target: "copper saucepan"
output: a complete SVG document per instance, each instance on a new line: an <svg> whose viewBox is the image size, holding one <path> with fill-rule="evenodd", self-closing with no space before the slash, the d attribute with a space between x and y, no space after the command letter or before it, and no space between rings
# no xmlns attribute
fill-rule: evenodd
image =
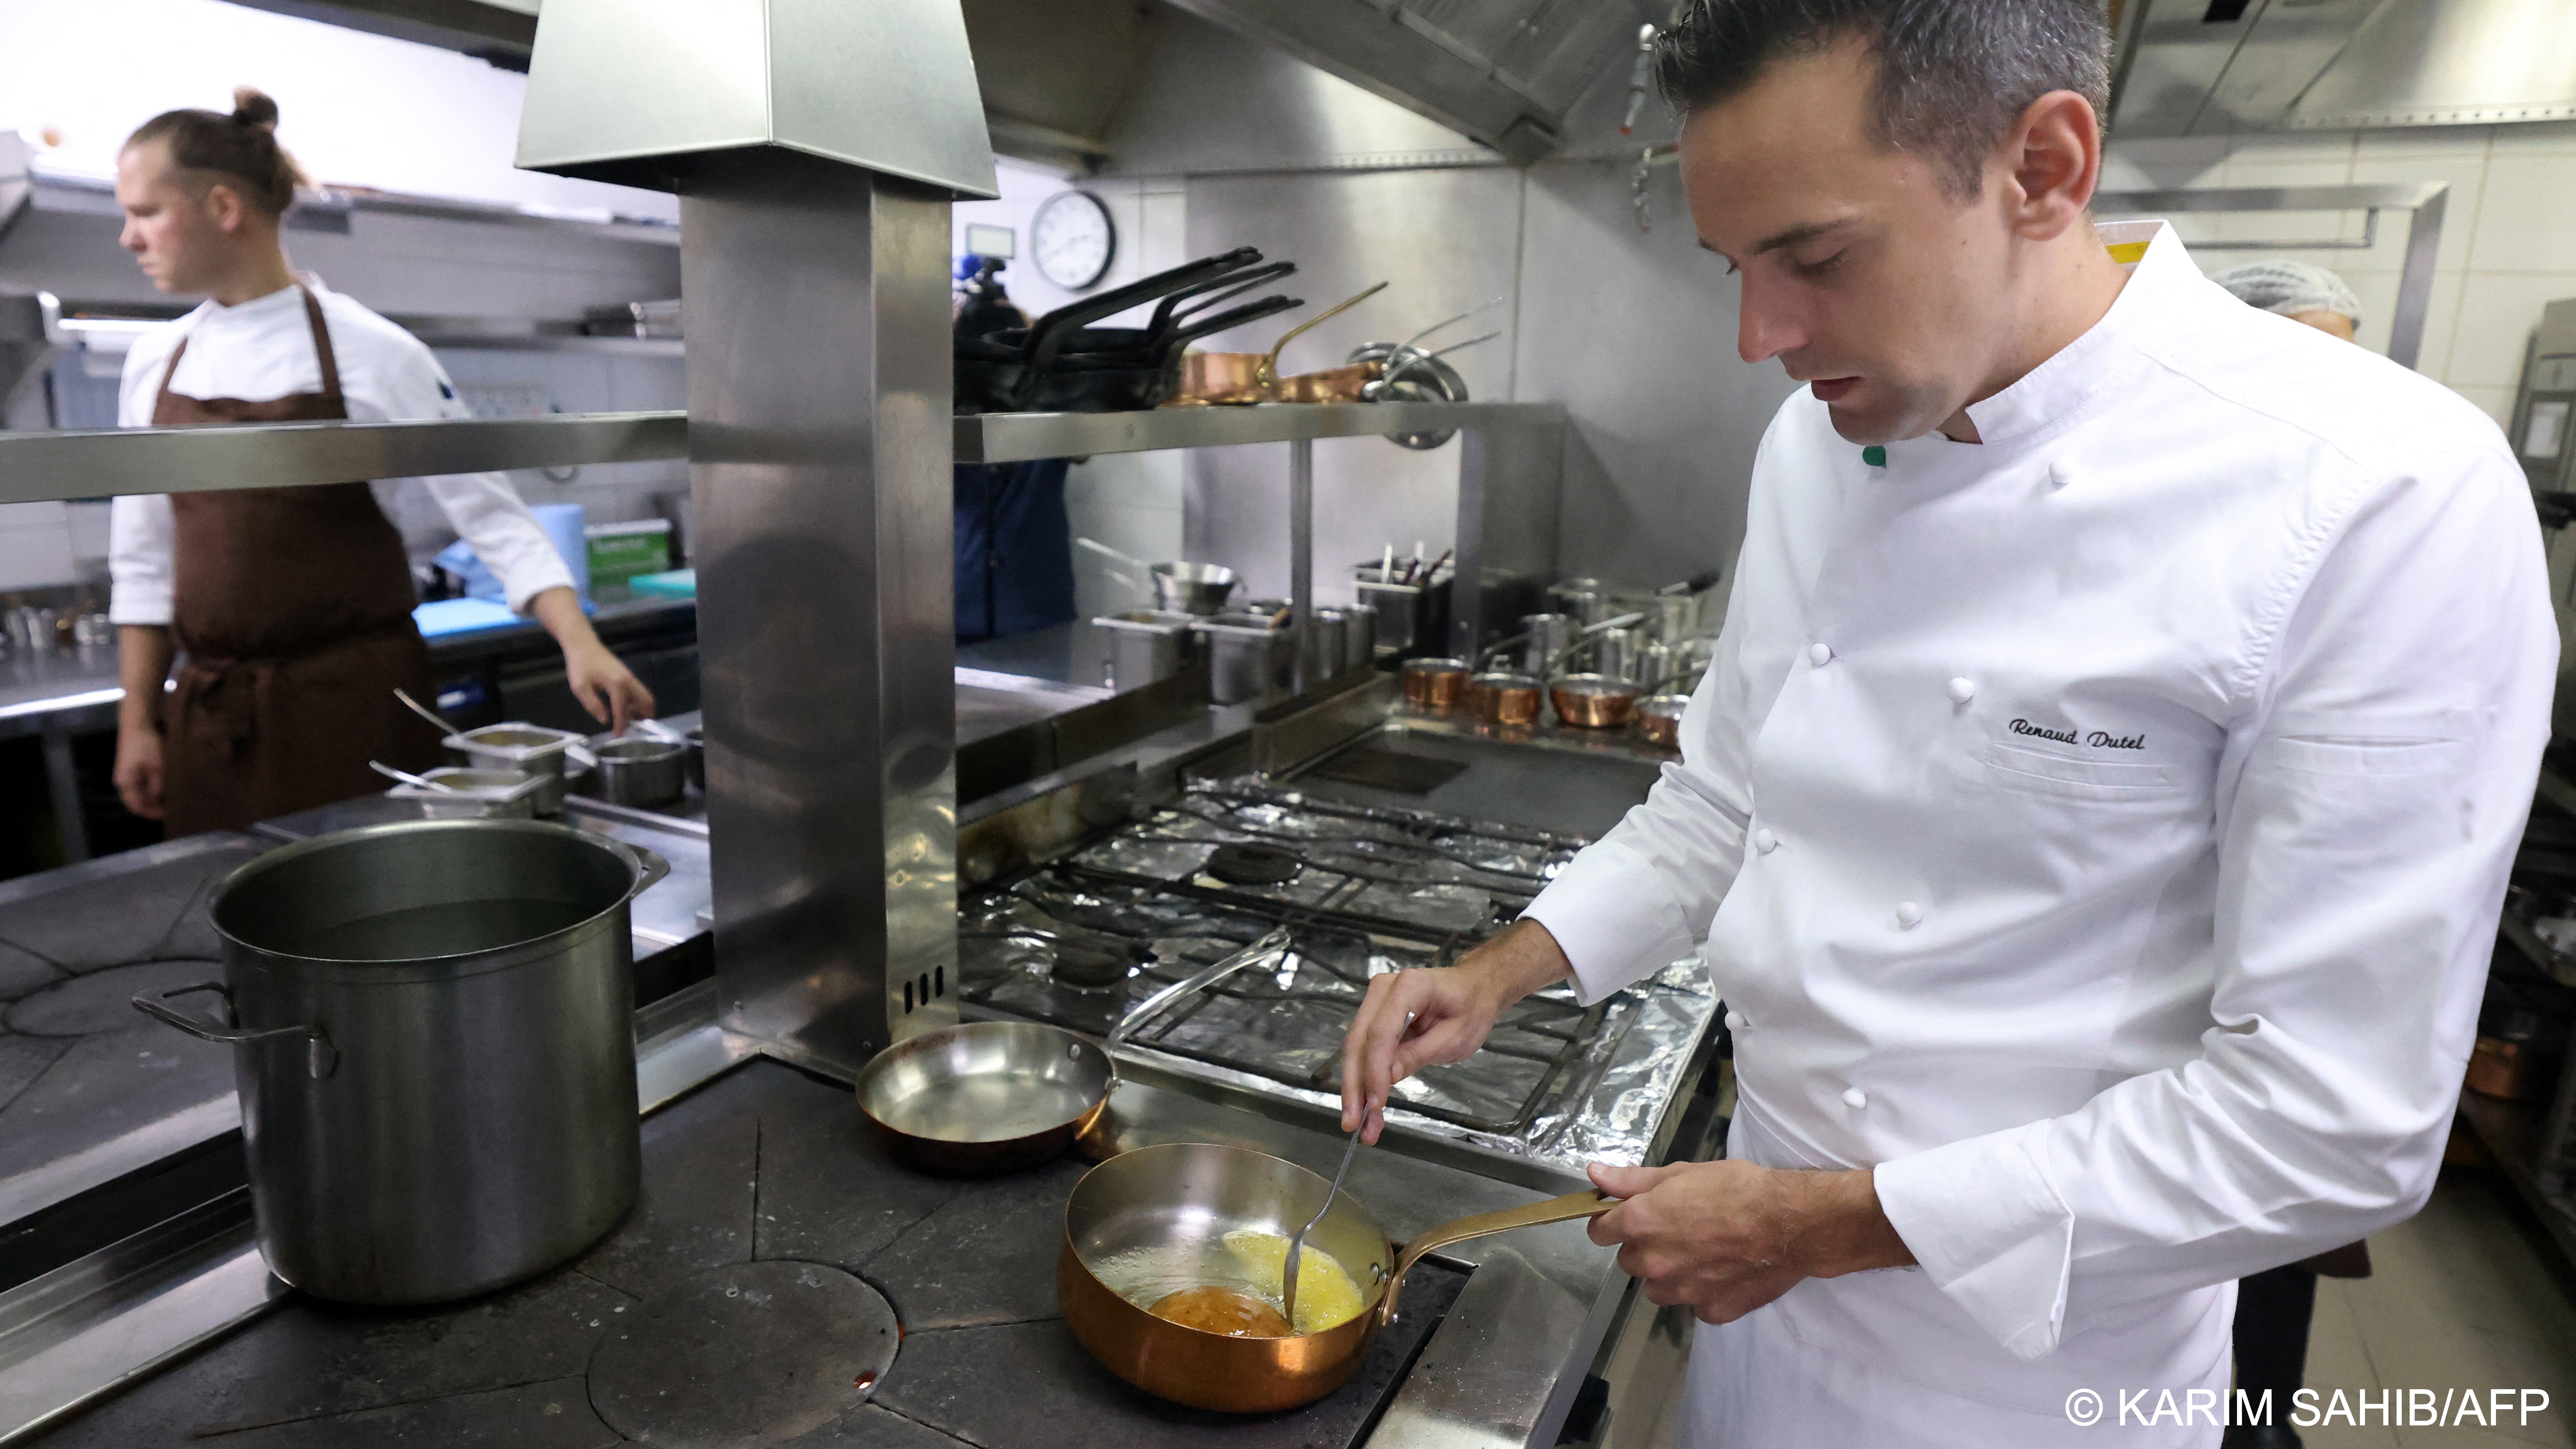
<svg viewBox="0 0 2576 1449"><path fill-rule="evenodd" d="M1383 290L1389 283L1381 282L1284 332L1268 353L1188 352L1182 359L1182 383L1175 403L1236 405L1288 400L1276 365L1282 349L1297 336ZM1351 400L1357 400L1359 388L1374 377L1374 372L1350 382ZM1309 397L1310 401L1328 400L1321 397Z"/></svg>
<svg viewBox="0 0 2576 1449"><path fill-rule="evenodd" d="M1222 1281L1222 1271L1193 1273L1194 1255L1220 1265L1229 1260L1224 1234L1246 1228L1287 1238L1323 1204L1331 1185L1324 1177L1271 1155L1233 1146L1187 1143L1143 1148L1114 1157L1088 1172L1070 1196L1058 1273L1059 1300L1076 1338L1108 1368L1148 1393L1194 1407L1229 1412L1275 1412L1303 1405L1332 1393L1358 1369L1379 1330L1394 1318L1403 1276L1422 1256L1451 1243L1519 1228L1599 1216L1616 1204L1593 1191L1443 1223L1397 1248L1373 1216L1347 1191L1337 1195L1307 1241L1335 1258L1361 1287L1362 1311L1334 1327L1285 1337L1235 1337L1155 1317L1133 1299Z"/></svg>

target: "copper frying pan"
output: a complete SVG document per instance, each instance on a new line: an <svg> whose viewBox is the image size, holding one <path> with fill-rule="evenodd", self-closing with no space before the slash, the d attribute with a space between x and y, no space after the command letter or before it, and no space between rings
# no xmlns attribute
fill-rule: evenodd
<svg viewBox="0 0 2576 1449"><path fill-rule="evenodd" d="M1385 289L1390 284L1381 282L1286 331L1268 353L1192 352L1184 355L1181 392L1175 402L1182 404L1243 404L1288 400L1276 365L1281 351L1288 343L1306 331ZM1350 383L1353 399L1367 378L1360 378Z"/></svg>
<svg viewBox="0 0 2576 1449"><path fill-rule="evenodd" d="M1425 1231L1398 1249L1376 1220L1348 1191L1337 1195L1307 1241L1334 1256L1361 1286L1365 1307L1354 1317L1329 1329L1283 1338L1232 1337L1157 1318L1132 1299L1200 1284L1164 1265L1185 1265L1201 1248L1221 1262L1225 1232L1249 1227L1287 1238L1322 1205L1331 1184L1311 1171L1264 1153L1228 1145L1185 1143L1141 1148L1104 1161L1084 1176L1069 1198L1058 1273L1059 1300L1076 1338L1106 1367L1148 1393L1194 1407L1229 1412L1276 1412L1314 1401L1338 1389L1363 1362L1377 1332L1395 1317L1403 1276L1422 1256L1452 1243L1513 1229L1598 1216L1616 1204L1592 1191L1451 1221Z"/></svg>

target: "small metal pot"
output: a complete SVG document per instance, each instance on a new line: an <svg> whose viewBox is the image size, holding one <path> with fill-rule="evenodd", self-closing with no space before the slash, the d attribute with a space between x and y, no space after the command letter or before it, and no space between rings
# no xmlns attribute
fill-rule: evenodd
<svg viewBox="0 0 2576 1449"><path fill-rule="evenodd" d="M669 871L654 852L556 823L484 820L396 823L318 836L262 855L231 874L214 892L210 919L222 942L225 979L134 998L136 1009L196 1037L233 1046L257 1236L269 1269L288 1284L331 1301L375 1305L428 1304L471 1297L541 1273L586 1249L627 1213L638 1191L640 1152L633 1019L631 900ZM177 1010L167 999L199 993L223 996L229 1009L212 1019Z"/></svg>
<svg viewBox="0 0 2576 1449"><path fill-rule="evenodd" d="M1227 601L1239 582L1235 571L1220 565L1186 562L1153 564L1151 572L1158 605L1164 611L1197 616L1214 615L1224 610Z"/></svg>
<svg viewBox="0 0 2576 1449"><path fill-rule="evenodd" d="M1566 614L1549 613L1524 616L1520 621L1524 639L1522 672L1543 679L1547 677L1559 658L1573 643L1580 625L1576 619Z"/></svg>
<svg viewBox="0 0 2576 1449"><path fill-rule="evenodd" d="M1474 676L1470 684L1470 708L1478 718L1488 723L1511 725L1529 725L1539 720L1542 691L1539 680L1535 676L1507 672L1489 672Z"/></svg>
<svg viewBox="0 0 2576 1449"><path fill-rule="evenodd" d="M1134 610L1095 618L1090 622L1110 635L1110 671L1113 687L1122 692L1135 690L1178 673L1195 655L1196 636L1190 631L1193 615L1165 610Z"/></svg>
<svg viewBox="0 0 2576 1449"><path fill-rule="evenodd" d="M1679 694L1660 694L1641 701L1635 707L1635 718L1639 735L1646 741L1663 749L1678 750L1680 723L1691 696Z"/></svg>
<svg viewBox="0 0 2576 1449"><path fill-rule="evenodd" d="M1641 692L1633 682L1593 673L1566 675L1550 683L1549 697L1561 724L1584 729L1611 729L1627 724L1633 713Z"/></svg>
<svg viewBox="0 0 2576 1449"><path fill-rule="evenodd" d="M465 768L510 771L523 774L566 775L566 750L583 739L579 734L518 722L506 722L448 735L443 742Z"/></svg>
<svg viewBox="0 0 2576 1449"><path fill-rule="evenodd" d="M1530 1226L1599 1216L1616 1204L1589 1191L1444 1223L1421 1232L1399 1250L1359 1199L1299 1166L1248 1148L1204 1143L1175 1143L1130 1150L1094 1167L1075 1186L1067 1202L1057 1278L1060 1305L1074 1337L1109 1370L1150 1394L1199 1408L1234 1413L1275 1413L1317 1400L1341 1386L1361 1365L1378 1331L1395 1317L1405 1274L1423 1255L1459 1241ZM1225 1233L1241 1227L1287 1237L1321 1209L1311 1242L1334 1257L1360 1284L1363 1311L1332 1328L1280 1338L1233 1337L1162 1319L1112 1287L1122 1255L1197 1247L1222 1255Z"/></svg>
<svg viewBox="0 0 2576 1449"><path fill-rule="evenodd" d="M1353 665L1348 650L1348 619L1340 609L1318 608L1310 614L1306 628L1307 680L1309 686L1338 676Z"/></svg>
<svg viewBox="0 0 2576 1449"><path fill-rule="evenodd" d="M667 804L683 797L687 777L686 744L638 735L602 735L592 737L586 744L597 761L587 786L588 792L611 804L642 808Z"/></svg>
<svg viewBox="0 0 2576 1449"><path fill-rule="evenodd" d="M1378 611L1374 605L1364 602L1342 606L1340 610L1344 618L1346 633L1344 651L1346 668L1355 668L1362 664L1375 665L1376 657Z"/></svg>
<svg viewBox="0 0 2576 1449"><path fill-rule="evenodd" d="M1471 671L1467 661L1454 658L1433 657L1406 661L1402 673L1402 687L1406 703L1421 708L1443 711L1459 708L1467 701Z"/></svg>

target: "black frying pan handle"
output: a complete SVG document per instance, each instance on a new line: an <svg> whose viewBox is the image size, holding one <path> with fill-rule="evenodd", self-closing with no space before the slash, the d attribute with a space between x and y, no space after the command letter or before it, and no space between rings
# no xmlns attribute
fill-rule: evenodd
<svg viewBox="0 0 2576 1449"><path fill-rule="evenodd" d="M1195 320L1178 330L1164 344L1158 357L1162 365L1167 366L1177 359L1190 342L1202 337L1305 305L1304 300L1279 294L1209 317Z"/></svg>
<svg viewBox="0 0 2576 1449"><path fill-rule="evenodd" d="M1164 334L1181 313L1180 303L1217 289L1225 289L1198 302L1186 311L1201 311L1264 284L1294 274L1298 267L1295 262L1277 262L1254 268L1239 270L1180 289L1168 295L1157 308L1146 330L1150 334Z"/></svg>
<svg viewBox="0 0 2576 1449"><path fill-rule="evenodd" d="M1083 326L1181 287L1240 269L1262 259L1257 248L1243 247L1222 255L1191 262L1057 309L1038 322L1028 335L1028 366L1032 375L1045 373L1066 339Z"/></svg>

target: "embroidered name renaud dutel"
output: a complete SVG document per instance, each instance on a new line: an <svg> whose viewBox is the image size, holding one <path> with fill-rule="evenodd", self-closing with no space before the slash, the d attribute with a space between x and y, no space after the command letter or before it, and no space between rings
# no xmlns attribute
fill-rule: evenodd
<svg viewBox="0 0 2576 1449"><path fill-rule="evenodd" d="M2041 738L2070 745L2083 745L2095 748L2144 750L2143 735L2116 735L2100 730L2080 732L2073 728L2055 729L2033 723L2025 718L2015 718L2010 722L2009 729L2017 735Z"/></svg>

